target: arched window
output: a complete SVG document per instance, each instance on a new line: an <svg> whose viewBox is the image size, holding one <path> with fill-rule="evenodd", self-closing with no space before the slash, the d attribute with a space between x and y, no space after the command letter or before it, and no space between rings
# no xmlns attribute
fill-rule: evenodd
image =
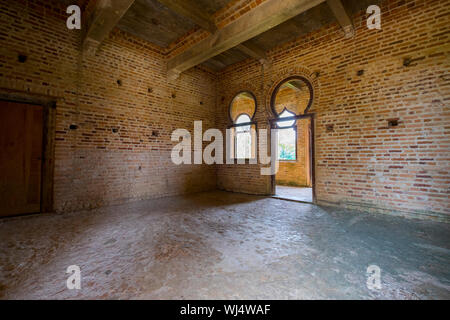
<svg viewBox="0 0 450 320"><path fill-rule="evenodd" d="M312 104L313 98L313 91L312 86L309 81L302 77L291 77L280 83L275 89L271 99L271 107L272 111L276 117L275 122L278 132L278 159L282 161L297 161L297 132L299 124L297 125L297 119L308 111Z"/></svg>
<svg viewBox="0 0 450 320"><path fill-rule="evenodd" d="M245 91L246 92L241 92L234 97L230 105L229 113L230 119L232 123L230 127L231 129L231 157L235 159L252 159L256 157L256 124L252 121L256 111L256 99L252 93Z"/></svg>
<svg viewBox="0 0 450 320"><path fill-rule="evenodd" d="M238 131L250 130L250 127L251 119L247 114L243 114L239 116L238 117L235 122L235 124L242 125L238 127L235 129ZM250 125L245 125L245 124L249 124Z"/></svg>
<svg viewBox="0 0 450 320"><path fill-rule="evenodd" d="M285 161L292 161L296 160L297 156L297 135L296 119L291 120L277 121L277 127L283 130L279 130L278 135L278 160ZM279 116L280 119L283 119L295 117L295 114L285 109Z"/></svg>
<svg viewBox="0 0 450 320"><path fill-rule="evenodd" d="M235 127L235 139L236 151L235 149L237 159L247 159L251 158L252 139L251 134L251 125L249 124L251 121L250 117L246 114L242 114L237 118L235 123L241 126Z"/></svg>
<svg viewBox="0 0 450 320"><path fill-rule="evenodd" d="M313 89L311 83L305 78L299 76L295 76L286 79L277 86L274 91L271 98L271 107L272 111L276 117L280 117L283 112L287 110L297 116L307 113L313 102Z"/></svg>
<svg viewBox="0 0 450 320"><path fill-rule="evenodd" d="M291 127L295 125L296 121L295 119L291 120L278 121L276 125L280 128L284 128ZM295 117L295 114L286 109L279 115L280 120L281 119L290 118Z"/></svg>

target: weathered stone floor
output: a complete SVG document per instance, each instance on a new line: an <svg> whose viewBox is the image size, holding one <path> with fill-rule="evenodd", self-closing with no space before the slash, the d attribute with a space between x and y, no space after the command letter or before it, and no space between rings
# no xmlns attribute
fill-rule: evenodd
<svg viewBox="0 0 450 320"><path fill-rule="evenodd" d="M374 298L399 299L450 299L450 225L412 220L384 215L373 215L274 199L221 192L211 192L188 196L138 202L88 211L65 214L46 214L0 220L0 298L5 299L273 299L370 299ZM70 265L80 265L82 276L81 290L67 290L66 285L66 268ZM370 291L366 285L366 268L373 263L381 268L381 291Z"/></svg>
<svg viewBox="0 0 450 320"><path fill-rule="evenodd" d="M305 202L313 202L312 188L297 187L287 186L277 185L276 188L276 193L275 197L282 199L286 199Z"/></svg>

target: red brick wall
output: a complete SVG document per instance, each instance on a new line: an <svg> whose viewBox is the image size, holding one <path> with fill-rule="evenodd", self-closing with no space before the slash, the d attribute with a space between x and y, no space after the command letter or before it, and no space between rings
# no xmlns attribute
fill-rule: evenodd
<svg viewBox="0 0 450 320"><path fill-rule="evenodd" d="M244 164L226 164L217 166L217 172L218 176L217 185L219 189L223 190L253 194L271 194L271 176L261 176L260 173L261 164L256 165L247 163ZM257 101L257 107L254 119L257 123L257 129L269 129L265 109L260 105L263 98L260 88L256 85L261 82L258 74L255 75L254 82L240 82L239 80L247 79L247 73L243 72L242 74L235 74L236 78L232 78L232 83L225 81L219 81L219 85L221 89L217 91L217 101L216 124L217 128L223 128L223 133L225 138L225 128L231 124L228 115L228 109L233 98L241 91L248 91L253 93ZM258 149L258 152L264 152L268 153L268 151ZM230 79L225 73L225 80ZM245 66L242 67L245 71Z"/></svg>
<svg viewBox="0 0 450 320"><path fill-rule="evenodd" d="M355 38L345 39L338 24L331 25L269 52L272 64L263 71L257 62L249 60L228 67L220 76L218 95L224 97L223 102L228 102L233 92L251 88L258 99L257 119L259 127L267 126L267 119L271 117L269 106L269 98L276 84L284 78L297 74L303 75L314 82L315 98L311 111L315 113L315 164L317 201L321 203L389 213L448 220L450 213L449 190L449 142L450 61L449 56L450 0L431 0L427 1L385 1L382 6L382 30L367 30L365 12L354 18L356 33ZM218 185L221 189L266 194L272 190L271 180L259 175L259 166L241 166L237 168L225 165L218 168ZM226 104L219 101L217 124L225 127ZM392 118L399 118L399 126L390 128L387 121ZM416 59L409 67L402 66L404 57ZM332 133L325 130L328 124L335 125ZM362 76L357 75L357 70L365 70ZM321 72L316 80L315 71Z"/></svg>
<svg viewBox="0 0 450 320"><path fill-rule="evenodd" d="M170 82L165 75L165 58L158 48L124 33L114 31L95 56L80 58L81 31L66 29L66 8L57 1L44 2L40 1L20 1L0 0L0 89L16 90L35 95L52 96L57 100L55 182L54 189L55 211L68 211L130 201L213 189L216 185L215 167L203 165L173 165L170 159L170 151L175 142L170 141L171 132L177 128L193 129L193 120L203 120L205 128L214 126L215 112L215 75L199 69L194 69L181 75L179 79ZM17 61L18 53L28 54L28 59L25 64ZM71 124L79 125L77 130L69 130ZM122 86L118 85L117 80L122 80Z"/></svg>
<svg viewBox="0 0 450 320"><path fill-rule="evenodd" d="M0 89L14 90L42 96L53 96L57 101L55 184L55 207L57 211L66 211L155 197L212 189L216 184L220 189L259 194L271 194L273 181L270 176L260 176L260 165L173 166L169 158L171 147L170 134L174 128L193 128L193 120L204 120L204 127L216 126L223 129L229 124L228 106L237 92L247 89L255 94L257 101L256 119L259 129L269 127L268 119L273 118L269 106L270 95L278 83L288 76L301 75L313 82L315 97L311 112L315 113L315 161L317 201L321 203L425 217L448 219L450 211L449 196L449 132L450 66L449 52L450 0L407 1L391 0L382 4L382 31L367 30L365 23L365 13L355 17L356 37L346 40L337 24L330 25L269 52L271 64L263 69L260 64L250 59L224 69L218 81L215 74L198 68L183 73L179 79L171 81L165 75L166 60L209 34L200 30L194 31L165 50L115 30L94 57L79 57L81 31L67 30L65 8L56 1L14 1L0 0ZM236 0L215 15L216 21L221 27L259 4L261 0ZM387 128L387 119L399 118L399 127ZM17 61L17 53L28 54L28 60L23 65ZM415 59L409 67L402 66L405 57ZM69 130L70 124L78 124L78 130ZM333 132L325 130L328 124L334 125ZM357 75L357 70L365 70L362 76Z"/></svg>

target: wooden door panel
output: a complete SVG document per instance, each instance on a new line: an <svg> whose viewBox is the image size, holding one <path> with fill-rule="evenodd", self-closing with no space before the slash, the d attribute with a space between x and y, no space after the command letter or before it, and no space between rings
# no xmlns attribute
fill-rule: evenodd
<svg viewBox="0 0 450 320"><path fill-rule="evenodd" d="M30 148L29 178L27 194L27 203L29 204L38 205L38 212L40 209L41 181L42 167L42 156L43 152L42 148L43 140L43 106L34 106L28 109L29 116L28 121L29 121L28 126L31 129L26 131L31 135L27 137L27 141L31 143Z"/></svg>
<svg viewBox="0 0 450 320"><path fill-rule="evenodd" d="M40 208L42 153L43 127L43 107L35 105L23 104L0 101L0 216L5 216L26 213L40 212Z"/></svg>

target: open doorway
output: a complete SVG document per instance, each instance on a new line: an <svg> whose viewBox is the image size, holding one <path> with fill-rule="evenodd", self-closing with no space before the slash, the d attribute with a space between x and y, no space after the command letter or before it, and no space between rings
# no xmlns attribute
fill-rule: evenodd
<svg viewBox="0 0 450 320"><path fill-rule="evenodd" d="M312 180L311 169L311 118L305 118L297 120L295 126L288 128L280 128L278 134L278 152L279 168L275 178L275 194L277 197L306 202L313 202Z"/></svg>
<svg viewBox="0 0 450 320"><path fill-rule="evenodd" d="M273 179L273 191L274 197L283 199L310 203L314 202L314 172L313 168L314 130L313 115L307 113L312 103L313 95L312 86L306 78L298 77L292 77L282 81L275 89L271 101L272 110L276 117L272 122L272 127L277 128L277 148L279 167L277 172Z"/></svg>

